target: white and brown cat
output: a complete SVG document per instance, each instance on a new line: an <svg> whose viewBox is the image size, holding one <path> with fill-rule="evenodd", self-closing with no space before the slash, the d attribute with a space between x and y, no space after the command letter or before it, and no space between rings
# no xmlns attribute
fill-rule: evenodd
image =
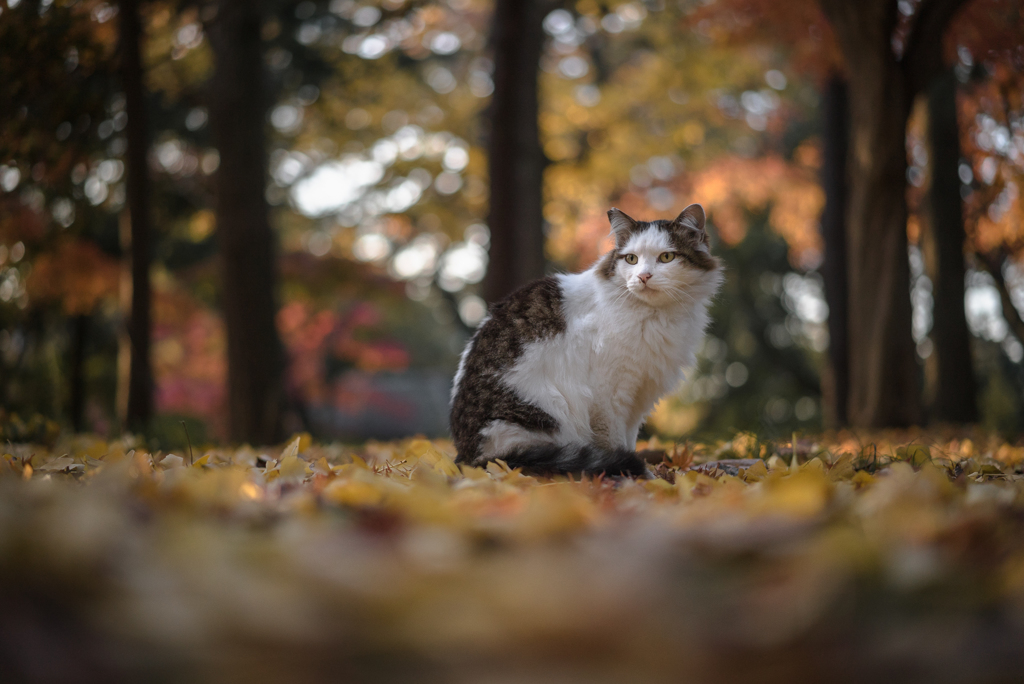
<svg viewBox="0 0 1024 684"><path fill-rule="evenodd" d="M497 458L530 472L549 473L574 472L643 475L647 468L635 452L638 430L659 398L674 388L682 377L682 368L694 365L709 319L707 308L723 279L720 261L710 254L703 208L693 203L674 220L636 221L616 208L607 212L617 245L588 270L577 274L557 275L534 281L493 306L464 350L453 387L450 422L459 462L477 465Z"/></svg>

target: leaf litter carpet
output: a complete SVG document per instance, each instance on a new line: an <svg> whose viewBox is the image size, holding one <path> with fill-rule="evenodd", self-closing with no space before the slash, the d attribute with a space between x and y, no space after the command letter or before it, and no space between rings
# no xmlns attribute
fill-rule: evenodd
<svg viewBox="0 0 1024 684"><path fill-rule="evenodd" d="M109 443L85 436L66 437L51 448L24 443L0 446L0 669L6 682L307 682L332 681L428 682L864 682L1024 682L1024 448L982 435L840 434L791 442L762 442L747 433L721 444L646 444L658 479L535 478L495 463L484 469L455 465L450 442L418 439L353 447L314 444L305 434L275 448L150 453L127 438Z"/></svg>

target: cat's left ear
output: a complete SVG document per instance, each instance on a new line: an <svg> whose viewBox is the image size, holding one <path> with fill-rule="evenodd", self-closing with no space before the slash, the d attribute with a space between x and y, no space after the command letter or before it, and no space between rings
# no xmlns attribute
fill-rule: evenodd
<svg viewBox="0 0 1024 684"><path fill-rule="evenodd" d="M705 213L701 205L696 203L690 205L683 210L673 223L679 226L695 230L699 235L701 242L707 245L708 237L705 226L706 222Z"/></svg>

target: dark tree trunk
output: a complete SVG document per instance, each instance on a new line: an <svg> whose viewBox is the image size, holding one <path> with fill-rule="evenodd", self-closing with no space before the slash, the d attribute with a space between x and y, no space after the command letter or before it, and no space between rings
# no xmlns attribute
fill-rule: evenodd
<svg viewBox="0 0 1024 684"><path fill-rule="evenodd" d="M153 410L153 382L150 358L151 338L151 294L149 274L151 261L150 185L147 160L149 135L140 47L142 29L139 17L139 0L122 0L120 10L121 75L125 98L127 119L126 132L126 202L130 226L131 298L128 337L130 348L130 362L125 422L128 429L137 430L144 428L151 418Z"/></svg>
<svg viewBox="0 0 1024 684"><path fill-rule="evenodd" d="M484 287L484 295L488 302L496 302L526 282L544 275L544 239L542 205L544 158L539 137L538 112L538 70L544 39L542 24L547 4L546 0L497 0L494 13L492 41L494 53L494 91L490 110L489 153L490 199L489 225L491 233L490 260Z"/></svg>
<svg viewBox="0 0 1024 684"><path fill-rule="evenodd" d="M217 184L216 216L222 272L222 299L227 332L228 356L228 398L231 439L269 444L280 438L284 395L283 372L283 351L275 324L276 300L275 237L270 225L266 201L265 100L262 69L261 18L257 4L248 0L220 0L209 30L215 65L210 96L211 127L220 157Z"/></svg>
<svg viewBox="0 0 1024 684"><path fill-rule="evenodd" d="M84 370L85 352L90 316L81 314L73 317L71 321L71 330L69 372L69 415L74 432L82 432L84 425L85 386L84 377Z"/></svg>
<svg viewBox="0 0 1024 684"><path fill-rule="evenodd" d="M846 212L849 121L847 86L844 78L834 74L825 85L822 103L823 145L822 183L826 198L821 224L824 243L824 261L822 270L829 313L829 346L830 380L825 399L828 421L834 426L844 426L848 420L847 404L849 391L848 298L846 251Z"/></svg>
<svg viewBox="0 0 1024 684"><path fill-rule="evenodd" d="M958 168L960 161L959 131L957 123L956 96L956 78L952 69L946 69L933 79L928 90L928 132L932 157L932 179L929 197L932 230L936 251L933 285L934 308L932 337L934 341L937 365L937 380L932 415L937 421L967 423L978 421L976 387L970 341L971 337L966 321L964 303L965 288L964 227Z"/></svg>
<svg viewBox="0 0 1024 684"><path fill-rule="evenodd" d="M920 374L912 338L907 235L905 132L912 98L907 76L893 53L891 41L896 21L896 2L879 1L858 3L829 0L822 3L838 37L847 67L849 82L850 124L849 193L847 211L847 259L849 290L848 338L850 387L847 411L850 424L860 427L904 426L920 421Z"/></svg>

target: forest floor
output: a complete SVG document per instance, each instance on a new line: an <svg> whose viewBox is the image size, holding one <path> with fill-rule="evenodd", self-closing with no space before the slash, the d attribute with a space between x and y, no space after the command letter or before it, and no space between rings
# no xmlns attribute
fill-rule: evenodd
<svg viewBox="0 0 1024 684"><path fill-rule="evenodd" d="M50 447L7 443L0 453L0 671L16 673L13 681L109 682L118 680L229 682L291 681L598 682L608 681L795 682L809 681L1024 682L1024 448L985 435L930 433L825 434L779 444L741 433L725 444L649 444L658 479L535 478L493 463L485 469L457 466L450 442L418 439L353 447L314 444L304 435L276 448L147 453L129 439L109 442L86 436L65 437Z"/></svg>

